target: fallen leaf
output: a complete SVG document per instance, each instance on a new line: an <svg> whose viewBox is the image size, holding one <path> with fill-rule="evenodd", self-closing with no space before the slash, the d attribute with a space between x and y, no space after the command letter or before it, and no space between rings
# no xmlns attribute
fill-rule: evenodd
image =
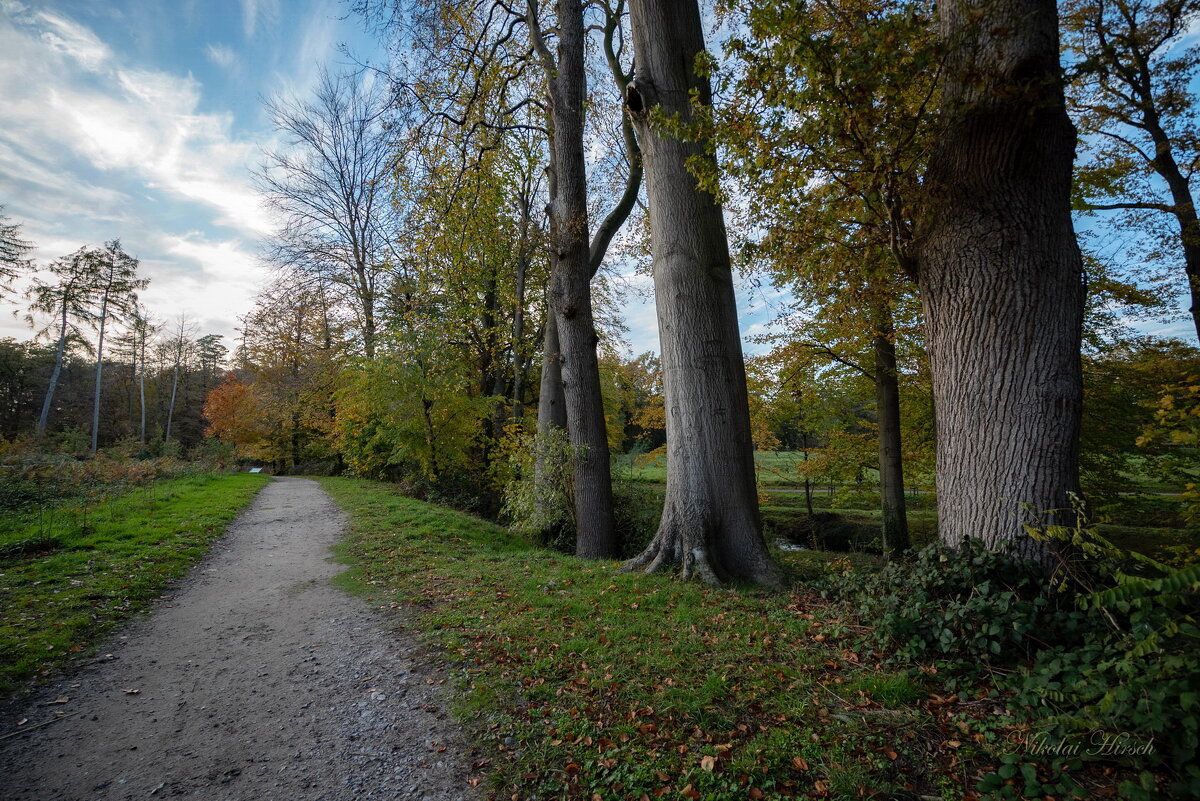
<svg viewBox="0 0 1200 801"><path fill-rule="evenodd" d="M805 771L809 770L809 765L803 757L798 756L793 758L793 764L798 770Z"/></svg>
<svg viewBox="0 0 1200 801"><path fill-rule="evenodd" d="M701 758L701 768L707 772L711 772L714 770L716 761L714 757L710 755L707 755Z"/></svg>
<svg viewBox="0 0 1200 801"><path fill-rule="evenodd" d="M124 694L133 695L140 694L141 690L139 689L128 688L124 689Z"/></svg>
<svg viewBox="0 0 1200 801"><path fill-rule="evenodd" d="M69 698L65 696L60 697L52 701L46 702L47 707L48 706L65 704L69 702Z"/></svg>

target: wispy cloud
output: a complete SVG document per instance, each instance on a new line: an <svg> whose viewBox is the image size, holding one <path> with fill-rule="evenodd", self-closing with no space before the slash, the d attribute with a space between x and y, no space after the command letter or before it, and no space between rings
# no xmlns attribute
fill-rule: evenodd
<svg viewBox="0 0 1200 801"><path fill-rule="evenodd" d="M251 143L238 141L231 135L232 117L227 113L200 113L201 87L193 77L124 66L98 38L85 28L63 17L42 13L18 26L0 25L0 94L5 98L6 122L0 133L0 153L8 153L9 160L60 166L64 154L78 157L96 169L111 173L110 185L123 178L209 206L219 212L218 222L252 236L269 231L269 221L259 208L246 171L257 159L257 148Z"/></svg>
<svg viewBox="0 0 1200 801"><path fill-rule="evenodd" d="M41 12L36 16L43 24L39 37L48 47L73 59L86 69L93 71L99 70L110 60L112 55L108 47L88 29L64 17L48 12Z"/></svg>
<svg viewBox="0 0 1200 801"><path fill-rule="evenodd" d="M205 46L205 55L210 61L221 68L228 69L234 66L237 61L237 56L233 49L228 46L219 44L210 43Z"/></svg>
<svg viewBox="0 0 1200 801"><path fill-rule="evenodd" d="M277 23L279 12L279 5L278 0L241 0L243 31L246 39L253 39L260 19L267 24Z"/></svg>

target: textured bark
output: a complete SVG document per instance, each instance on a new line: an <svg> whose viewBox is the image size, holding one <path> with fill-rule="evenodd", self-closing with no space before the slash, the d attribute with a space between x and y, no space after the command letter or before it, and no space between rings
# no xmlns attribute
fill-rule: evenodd
<svg viewBox="0 0 1200 801"><path fill-rule="evenodd" d="M878 457L881 491L883 548L885 552L906 550L910 545L906 511L901 444L901 428L898 377L892 327L890 321L884 316L874 340L876 407L878 430Z"/></svg>
<svg viewBox="0 0 1200 801"><path fill-rule="evenodd" d="M782 579L766 548L759 519L745 376L727 241L721 208L711 195L700 190L685 161L704 153L701 145L662 134L652 122L657 106L666 114L690 118L689 92L697 92L701 103L711 101L708 81L695 73L694 63L704 44L697 3L638 0L630 4L637 72L625 95L642 150L648 190L654 278L664 378L668 463L666 494L661 526L646 551L626 564L628 568L654 571L678 564L683 577L714 583L728 578L776 586Z"/></svg>
<svg viewBox="0 0 1200 801"><path fill-rule="evenodd" d="M919 270L937 421L937 480L940 537L952 547L971 537L1048 565L1049 547L1029 537L1022 526L1069 521L1069 494L1078 491L1078 441L1081 401L1080 341L1084 291L1081 261L1070 218L1070 187L1075 134L1064 107L1059 61L1056 6L1053 0L954 0L940 6L941 35L950 47L943 93L944 126L927 168L925 204L918 234Z"/></svg>
<svg viewBox="0 0 1200 801"><path fill-rule="evenodd" d="M554 194L552 200L554 223L554 261L551 272L550 297L556 318L562 382L567 412L567 427L572 445L576 518L576 555L598 559L615 555L616 544L613 517L609 453L596 350L597 342L591 300L586 170L583 150L586 91L583 9L580 0L558 0L558 51L552 91Z"/></svg>

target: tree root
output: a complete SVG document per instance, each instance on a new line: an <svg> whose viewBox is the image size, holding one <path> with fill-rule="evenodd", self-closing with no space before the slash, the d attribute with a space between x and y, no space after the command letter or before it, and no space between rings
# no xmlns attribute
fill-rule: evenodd
<svg viewBox="0 0 1200 801"><path fill-rule="evenodd" d="M622 572L631 572L639 570L648 574L666 571L678 567L680 571L680 578L685 581L696 579L710 586L717 587L723 583L710 559L706 549L702 547L695 547L688 549L680 549L672 536L660 529L650 546L640 554L622 564L621 568Z"/></svg>

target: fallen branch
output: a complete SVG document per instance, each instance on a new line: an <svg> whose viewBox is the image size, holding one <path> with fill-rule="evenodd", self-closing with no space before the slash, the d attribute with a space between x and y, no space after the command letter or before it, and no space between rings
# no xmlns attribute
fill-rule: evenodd
<svg viewBox="0 0 1200 801"><path fill-rule="evenodd" d="M66 715L61 715L34 725L17 730L4 735L0 735L0 741L19 735L64 719Z"/></svg>

